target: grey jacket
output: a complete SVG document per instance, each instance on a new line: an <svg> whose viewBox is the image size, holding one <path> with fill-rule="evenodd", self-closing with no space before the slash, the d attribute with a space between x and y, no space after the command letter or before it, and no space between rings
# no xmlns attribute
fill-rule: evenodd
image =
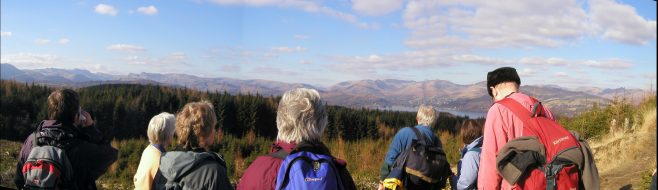
<svg viewBox="0 0 658 190"><path fill-rule="evenodd" d="M512 140L505 144L496 158L497 168L500 174L504 179L513 184L517 181L526 169L523 167L528 167L532 164L533 160L543 161L545 154L545 147L533 136L524 136ZM577 164L580 170L582 186L586 189L600 189L600 181L598 173L591 150L585 140L580 138L577 134L573 134L579 141L580 149L572 149L561 154L559 157L569 160ZM513 164L506 157L514 154L518 159L523 161Z"/></svg>
<svg viewBox="0 0 658 190"><path fill-rule="evenodd" d="M233 188L228 178L224 160L217 153L186 151L171 151L163 154L160 162L159 171L164 178L166 178L166 182L155 179L154 189L172 189L207 190L211 189L228 190L232 190Z"/></svg>

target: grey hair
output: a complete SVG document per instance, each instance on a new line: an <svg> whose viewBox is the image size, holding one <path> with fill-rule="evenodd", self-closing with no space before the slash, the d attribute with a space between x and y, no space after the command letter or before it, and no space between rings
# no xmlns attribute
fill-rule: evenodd
<svg viewBox="0 0 658 190"><path fill-rule="evenodd" d="M298 143L304 141L319 141L327 125L327 113L323 102L318 92L313 89L301 88L297 88L284 93L278 105L276 122L278 131L277 140L278 140L288 143Z"/></svg>
<svg viewBox="0 0 658 190"><path fill-rule="evenodd" d="M172 140L175 130L175 118L173 114L165 112L162 112L151 119L148 126L147 133L148 139L151 144L160 144Z"/></svg>
<svg viewBox="0 0 658 190"><path fill-rule="evenodd" d="M436 121L438 116L437 112L434 108L433 106L422 104L419 108L417 114L417 121L419 125L423 125L431 127L435 124Z"/></svg>

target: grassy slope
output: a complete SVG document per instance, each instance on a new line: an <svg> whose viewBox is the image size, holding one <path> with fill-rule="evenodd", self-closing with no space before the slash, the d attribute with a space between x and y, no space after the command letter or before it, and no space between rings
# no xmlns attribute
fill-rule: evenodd
<svg viewBox="0 0 658 190"><path fill-rule="evenodd" d="M0 140L0 186L5 187L14 187L13 178L15 173L16 163L16 155L19 153L22 143L15 142L4 140Z"/></svg>
<svg viewBox="0 0 658 190"><path fill-rule="evenodd" d="M656 167L656 108L654 99L652 104L635 107L635 115L643 121L624 127L610 127L609 132L590 140L590 144L594 152L602 183L602 189L618 189L623 187L634 189L647 189L647 177ZM363 140L355 142L347 142L336 140L325 140L335 156L347 160L349 169L360 189L372 189L376 186L378 175L378 170L390 142L392 132L385 138L374 140ZM214 148L225 156L232 182L236 182L246 168L258 155L262 155L269 150L270 140L249 135L243 138L237 138L229 136L218 136L219 141L223 144ZM134 139L118 142L113 142L114 147L121 147L119 159L99 181L100 187L104 189L131 189L133 175L142 150L147 143L145 139ZM16 161L15 158L22 143L0 140L0 185L6 187L13 187L12 179ZM461 141L456 136L446 133L439 134L450 162L454 166L458 158Z"/></svg>
<svg viewBox="0 0 658 190"><path fill-rule="evenodd" d="M646 175L650 175L656 167L656 109L645 110L643 115L644 121L642 124L634 128L612 130L611 132L591 141L591 148L593 149L597 165L602 181L602 189L618 189L622 188L641 189L646 189Z"/></svg>

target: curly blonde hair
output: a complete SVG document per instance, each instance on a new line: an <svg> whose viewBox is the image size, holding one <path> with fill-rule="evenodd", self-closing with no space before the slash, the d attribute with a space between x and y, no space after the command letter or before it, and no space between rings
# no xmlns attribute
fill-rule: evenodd
<svg viewBox="0 0 658 190"><path fill-rule="evenodd" d="M217 124L217 120L213 105L207 101L202 101L200 102L193 102L186 104L176 117L176 132L178 145L185 150L192 150L200 148L207 148L211 145L206 143L206 139L212 137L215 126Z"/></svg>

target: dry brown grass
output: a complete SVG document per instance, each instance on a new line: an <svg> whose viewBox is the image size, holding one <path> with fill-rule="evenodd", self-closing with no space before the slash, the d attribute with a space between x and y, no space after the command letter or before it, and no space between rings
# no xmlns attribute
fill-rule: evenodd
<svg viewBox="0 0 658 190"><path fill-rule="evenodd" d="M624 187L630 187L637 186L641 179L641 174L648 170L655 168L656 158L656 109L646 109L641 116L643 121L641 126L630 128L623 128L619 130L613 130L609 133L599 137L590 141L590 145L593 150L596 162L602 182L602 189L618 189Z"/></svg>
<svg viewBox="0 0 658 190"><path fill-rule="evenodd" d="M234 175L238 176L242 176L247 167L244 159L242 155L241 151L235 151L234 164Z"/></svg>

